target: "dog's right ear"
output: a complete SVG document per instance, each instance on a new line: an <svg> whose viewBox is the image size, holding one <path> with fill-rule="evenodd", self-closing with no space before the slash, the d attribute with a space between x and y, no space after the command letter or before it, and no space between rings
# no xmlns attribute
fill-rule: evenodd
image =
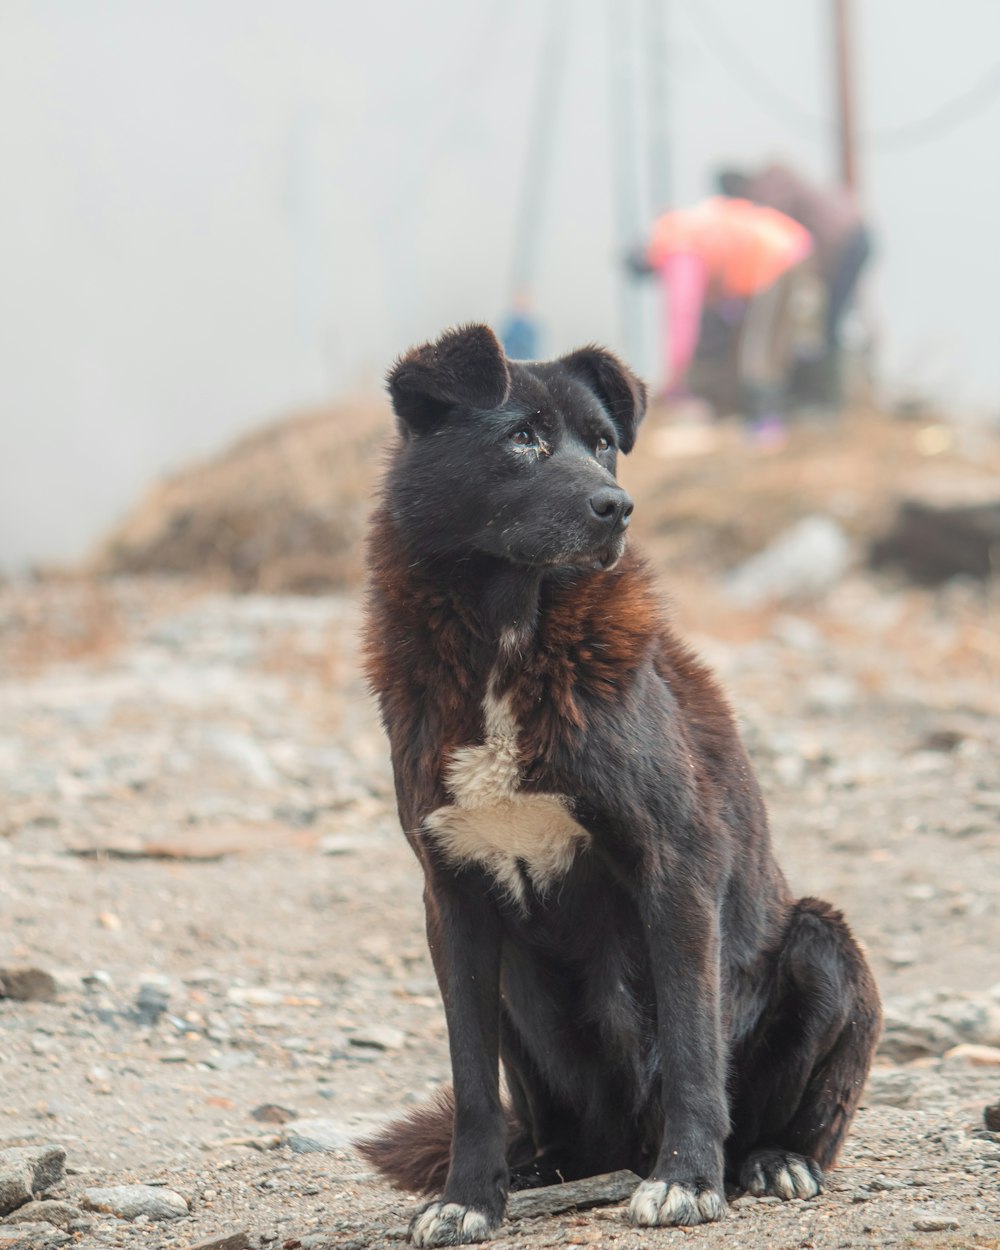
<svg viewBox="0 0 1000 1250"><path fill-rule="evenodd" d="M511 382L508 365L498 339L485 324L471 324L447 331L436 341L412 349L399 358L387 376L387 385L394 409L404 426L419 434L427 433L456 406L485 410L500 407L507 400Z"/></svg>

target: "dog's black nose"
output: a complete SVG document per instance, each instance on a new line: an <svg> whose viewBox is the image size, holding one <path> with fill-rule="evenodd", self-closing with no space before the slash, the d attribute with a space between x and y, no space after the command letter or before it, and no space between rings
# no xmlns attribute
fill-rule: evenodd
<svg viewBox="0 0 1000 1250"><path fill-rule="evenodd" d="M633 502L626 492L619 487L607 487L598 491L589 498L590 508L594 516L610 528L615 528L620 524L623 528L628 525L634 506Z"/></svg>

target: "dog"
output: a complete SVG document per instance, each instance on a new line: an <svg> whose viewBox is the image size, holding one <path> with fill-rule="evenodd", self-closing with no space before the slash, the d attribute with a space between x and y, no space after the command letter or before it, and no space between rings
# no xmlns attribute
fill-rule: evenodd
<svg viewBox="0 0 1000 1250"><path fill-rule="evenodd" d="M387 377L399 431L370 528L365 663L390 743L401 825L424 871L427 936L447 1020L454 1088L359 1146L370 1161L398 1186L435 1196L415 1214L408 1235L415 1246L446 1246L484 1241L502 1221L509 1190L629 1168L641 1176L628 1217L638 1226L691 1225L720 1219L734 1190L789 1199L818 1195L857 1107L880 1030L881 1010L873 975L841 915L822 900L793 897L773 855L765 807L726 700L709 672L672 633L647 566L625 545L633 503L615 478L617 457L631 452L647 401L644 385L612 352L591 345L551 362L510 362L487 326L468 324L403 354ZM509 1097L500 1096L501 1061Z"/></svg>

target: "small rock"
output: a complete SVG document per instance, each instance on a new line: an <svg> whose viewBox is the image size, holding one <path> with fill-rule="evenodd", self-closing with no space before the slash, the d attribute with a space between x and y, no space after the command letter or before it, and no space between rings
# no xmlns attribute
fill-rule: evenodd
<svg viewBox="0 0 1000 1250"><path fill-rule="evenodd" d="M774 600L806 599L820 595L840 580L850 564L850 546L844 531L829 516L813 515L803 519L777 536L770 545L750 558L732 572L726 581L731 599L743 606L752 607Z"/></svg>
<svg viewBox="0 0 1000 1250"><path fill-rule="evenodd" d="M1000 1048L996 1047L969 1043L962 1043L946 1051L943 1057L946 1061L962 1062L981 1067L1000 1067Z"/></svg>
<svg viewBox="0 0 1000 1250"><path fill-rule="evenodd" d="M874 1192L888 1192L904 1188L903 1182L881 1175L876 1175L869 1184L869 1189Z"/></svg>
<svg viewBox="0 0 1000 1250"><path fill-rule="evenodd" d="M911 949L899 947L901 948L894 948L885 952L885 960L894 967L903 968L912 966L918 962L919 956L917 952Z"/></svg>
<svg viewBox="0 0 1000 1250"><path fill-rule="evenodd" d="M246 1051L229 1051L199 1060L206 1066L215 1071L228 1072L254 1063L254 1055Z"/></svg>
<svg viewBox="0 0 1000 1250"><path fill-rule="evenodd" d="M860 689L856 681L847 674L816 674L806 681L805 686L806 705L809 709L819 712L845 712L856 706L860 697Z"/></svg>
<svg viewBox="0 0 1000 1250"><path fill-rule="evenodd" d="M89 1188L84 1191L83 1205L89 1209L112 1214L122 1219L133 1220L143 1215L154 1220L164 1220L180 1218L188 1214L188 1204L182 1196L166 1188L144 1185L124 1185L120 1186Z"/></svg>
<svg viewBox="0 0 1000 1250"><path fill-rule="evenodd" d="M238 1147L264 1152L276 1149L283 1143L279 1134L269 1134L261 1136L242 1136L230 1137L206 1144L204 1148L208 1149Z"/></svg>
<svg viewBox="0 0 1000 1250"><path fill-rule="evenodd" d="M353 854L371 847L373 843L371 838L348 833L331 833L320 839L318 846L320 853L329 856L335 856Z"/></svg>
<svg viewBox="0 0 1000 1250"><path fill-rule="evenodd" d="M16 1210L11 1219L19 1223L28 1223L45 1222L64 1229L81 1218L82 1212L72 1204L57 1200L43 1199L30 1202Z"/></svg>
<svg viewBox="0 0 1000 1250"><path fill-rule="evenodd" d="M60 1183L64 1179L66 1152L61 1146L51 1145L12 1148L6 1151L0 1152L0 1160L5 1155L18 1155L26 1161L32 1172L32 1189L34 1194L40 1194Z"/></svg>
<svg viewBox="0 0 1000 1250"><path fill-rule="evenodd" d="M295 1120L297 1112L277 1104L263 1104L250 1111L251 1117L257 1121L266 1123L283 1124Z"/></svg>
<svg viewBox="0 0 1000 1250"><path fill-rule="evenodd" d="M32 1247L45 1247L45 1250L69 1244L72 1240L70 1235L46 1223L37 1223L21 1224L0 1225L0 1250L28 1250Z"/></svg>
<svg viewBox="0 0 1000 1250"><path fill-rule="evenodd" d="M92 993L103 992L113 989L114 983L110 974L103 970L96 970L83 976L82 983L85 989Z"/></svg>
<svg viewBox="0 0 1000 1250"><path fill-rule="evenodd" d="M220 1234L187 1246L184 1250L248 1250L250 1243L250 1234L245 1228L227 1233Z"/></svg>
<svg viewBox="0 0 1000 1250"><path fill-rule="evenodd" d="M886 1003L883 1035L879 1045L879 1053L897 1063L905 1063L917 1058L930 1055L940 1056L962 1040L952 1025L934 1014L913 1007L901 999Z"/></svg>
<svg viewBox="0 0 1000 1250"><path fill-rule="evenodd" d="M960 1226L958 1221L948 1217L924 1216L913 1220L913 1226L917 1231L932 1232L940 1231L957 1230Z"/></svg>
<svg viewBox="0 0 1000 1250"><path fill-rule="evenodd" d="M984 1121L986 1128L993 1132L1000 1133L1000 1102L984 1107Z"/></svg>
<svg viewBox="0 0 1000 1250"><path fill-rule="evenodd" d="M61 1147L50 1145L37 1147L17 1147L0 1150L0 1215L5 1215L27 1203L33 1195L42 1193L63 1179L66 1154Z"/></svg>
<svg viewBox="0 0 1000 1250"><path fill-rule="evenodd" d="M350 1144L352 1136L343 1126L329 1119L316 1118L299 1120L286 1124L283 1133L283 1139L294 1153L326 1152L341 1149Z"/></svg>
<svg viewBox="0 0 1000 1250"><path fill-rule="evenodd" d="M19 1001L49 1001L56 997L57 990L56 979L49 973L37 968L0 968L0 998L7 998Z"/></svg>
<svg viewBox="0 0 1000 1250"><path fill-rule="evenodd" d="M227 998L232 1002L241 1006L261 1007L276 1006L280 1005L284 1002L285 994L279 991L263 987L241 987L237 986L230 988L227 992Z"/></svg>
<svg viewBox="0 0 1000 1250"><path fill-rule="evenodd" d="M140 986L136 997L134 1014L137 1023L150 1026L154 1025L166 1010L169 1004L169 993L168 986L162 981L144 980Z"/></svg>
<svg viewBox="0 0 1000 1250"><path fill-rule="evenodd" d="M876 1068L870 1073L865 1095L865 1101L868 1106L888 1106L900 1109L907 1109L923 1101L923 1080L922 1075L911 1070L880 1070Z"/></svg>
<svg viewBox="0 0 1000 1250"><path fill-rule="evenodd" d="M389 1026L381 1026L375 1025L356 1032L349 1037L349 1043L354 1046L362 1048L370 1048L382 1050L400 1050L405 1045L406 1035L403 1031Z"/></svg>
<svg viewBox="0 0 1000 1250"><path fill-rule="evenodd" d="M10 1152L4 1152L0 1157L0 1216L5 1216L29 1202L32 1196L32 1175L30 1167L22 1160L5 1160L3 1156Z"/></svg>

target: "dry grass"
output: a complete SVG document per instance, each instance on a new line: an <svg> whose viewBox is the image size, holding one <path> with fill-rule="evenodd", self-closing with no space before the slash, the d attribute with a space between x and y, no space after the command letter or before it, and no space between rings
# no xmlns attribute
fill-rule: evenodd
<svg viewBox="0 0 1000 1250"><path fill-rule="evenodd" d="M223 586L242 591L318 593L355 584L362 574L361 544L381 447L390 425L386 404L373 399L349 402L275 423L243 438L218 455L153 486L130 516L102 543L89 569L98 574L174 573L201 576Z"/></svg>

